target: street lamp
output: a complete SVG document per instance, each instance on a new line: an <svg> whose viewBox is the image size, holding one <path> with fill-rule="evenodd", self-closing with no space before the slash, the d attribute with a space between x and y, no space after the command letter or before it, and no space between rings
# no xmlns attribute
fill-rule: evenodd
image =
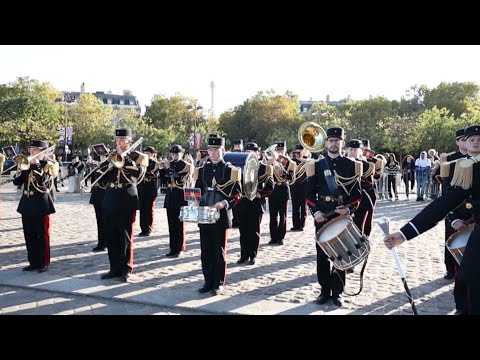
<svg viewBox="0 0 480 360"><path fill-rule="evenodd" d="M197 111L203 110L203 108L201 105L193 104L195 105L189 104L187 107L187 111L190 112L194 111L194 130L193 141L193 146L191 141L190 143L190 147L192 148L195 148L195 141L197 137ZM199 147L198 149L195 150L199 150Z"/></svg>

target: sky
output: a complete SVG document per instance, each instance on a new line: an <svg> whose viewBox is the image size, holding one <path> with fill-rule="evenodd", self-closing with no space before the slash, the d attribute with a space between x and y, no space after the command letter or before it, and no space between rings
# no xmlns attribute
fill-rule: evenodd
<svg viewBox="0 0 480 360"><path fill-rule="evenodd" d="M259 91L273 90L281 94L290 91L299 96L301 100L325 101L327 94L332 101L348 97L357 100L379 95L399 100L411 86L424 84L432 88L443 82L458 82L471 81L480 83L480 45L388 45L178 45L0 45L0 84L12 82L18 77L27 77L49 83L61 91L79 91L83 82L87 92L110 91L114 94L122 94L123 90L131 90L143 107L150 104L153 96L157 94L169 97L177 93L196 98L206 111L212 108L211 81L215 83L213 98L214 111L217 116L229 109L241 104Z"/></svg>

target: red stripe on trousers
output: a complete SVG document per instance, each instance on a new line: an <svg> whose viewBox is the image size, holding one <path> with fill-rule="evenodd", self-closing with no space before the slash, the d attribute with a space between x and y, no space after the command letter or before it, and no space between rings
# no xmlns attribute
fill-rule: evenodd
<svg viewBox="0 0 480 360"><path fill-rule="evenodd" d="M47 267L50 263L50 215L48 214L44 216L44 245L45 249L44 254L44 261L43 265Z"/></svg>
<svg viewBox="0 0 480 360"><path fill-rule="evenodd" d="M133 263L134 263L133 259L134 251L133 252L134 247L134 243L133 226L134 222L135 224L136 216L136 209L133 213L133 216L132 221L130 225L129 231L130 243L130 254L128 265L130 266L131 270L132 273L133 271Z"/></svg>

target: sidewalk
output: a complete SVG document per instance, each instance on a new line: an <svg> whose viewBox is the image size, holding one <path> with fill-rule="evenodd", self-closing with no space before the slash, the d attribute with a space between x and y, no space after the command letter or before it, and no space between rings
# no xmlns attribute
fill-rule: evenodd
<svg viewBox="0 0 480 360"><path fill-rule="evenodd" d="M126 284L113 280L100 280L100 275L108 270L107 252L95 253L90 251L96 244L96 225L93 206L88 204L89 194L68 194L65 187L57 194L56 207L57 213L52 216L51 253L52 260L48 271L42 274L21 272L21 268L27 264L20 214L16 212L18 197L11 184L0 187L0 285L19 292L32 290L70 297L80 297L89 301L111 301L134 305L161 307L174 313L223 314L247 314L252 315L275 314L301 315L312 314L413 314L401 282L396 272L390 252L382 244L383 235L378 226L374 225L370 241L372 249L364 275L364 286L361 295L346 298L345 307L338 308L329 303L320 306L313 303L319 293L319 286L316 280L316 258L313 221L309 215L304 232L287 232L283 246L269 246L268 213L264 215L261 228L262 238L258 261L254 266L235 264L239 257L239 229L232 229L229 236L227 254L227 283L223 295L199 294L196 290L204 284L201 270L198 227L192 223L186 225L187 251L178 258L172 259L164 256L168 251L168 232L166 212L163 208L163 197L159 197L156 204L153 236L139 238L135 237L134 272L131 283ZM415 299L419 314L450 314L454 313L453 283L443 279L443 223L416 239L401 246L397 252L406 271L408 284ZM405 200L379 203L376 216L389 216L392 230L397 230L427 204ZM357 266L356 272L347 276L346 292L353 293L360 287L359 273L361 266ZM0 295L0 312L13 305ZM133 234L140 233L138 215ZM290 212L287 218L287 229L292 227ZM28 301L20 300L19 306Z"/></svg>

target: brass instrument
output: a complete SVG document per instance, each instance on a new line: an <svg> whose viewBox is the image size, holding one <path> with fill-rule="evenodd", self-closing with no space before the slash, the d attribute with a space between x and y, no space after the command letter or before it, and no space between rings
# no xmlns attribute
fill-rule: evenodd
<svg viewBox="0 0 480 360"><path fill-rule="evenodd" d="M304 148L312 153L316 153L320 152L324 149L327 135L324 129L318 124L314 122L304 122L300 127L298 131L298 138L300 142Z"/></svg>
<svg viewBox="0 0 480 360"><path fill-rule="evenodd" d="M15 156L13 159L15 163L16 164L7 169L2 172L7 172L15 167L22 171L27 170L30 168L30 161L39 157L43 155L51 155L48 153L53 153L54 149L55 149L55 145L43 150L35 155L32 155L28 157L24 155L20 154Z"/></svg>
<svg viewBox="0 0 480 360"><path fill-rule="evenodd" d="M126 150L120 152L116 150L111 151L107 156L107 161L110 163L107 169L91 184L91 188L107 173L114 167L119 169L124 167L125 162L125 158L130 152L141 144L143 140L143 137L141 137ZM101 162L96 168L91 171L89 175L92 174L102 166Z"/></svg>
<svg viewBox="0 0 480 360"><path fill-rule="evenodd" d="M143 141L143 137L140 137L139 139L128 148L125 150L120 152L116 150L111 151L108 155L107 159L113 167L120 168L124 167L125 160L125 156L130 153L133 149L139 146Z"/></svg>

